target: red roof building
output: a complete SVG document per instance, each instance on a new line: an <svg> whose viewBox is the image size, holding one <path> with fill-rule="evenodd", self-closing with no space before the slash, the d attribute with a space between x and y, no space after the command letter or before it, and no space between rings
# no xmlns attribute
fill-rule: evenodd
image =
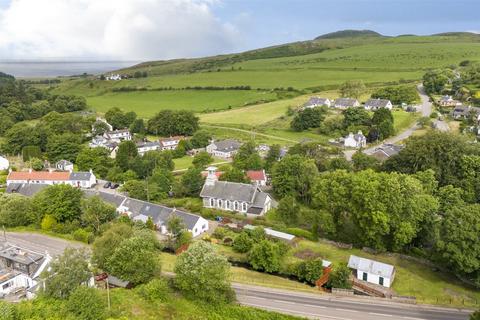
<svg viewBox="0 0 480 320"><path fill-rule="evenodd" d="M265 186L267 183L267 179L266 175L265 170L248 170L246 174L252 183L256 183L259 186Z"/></svg>

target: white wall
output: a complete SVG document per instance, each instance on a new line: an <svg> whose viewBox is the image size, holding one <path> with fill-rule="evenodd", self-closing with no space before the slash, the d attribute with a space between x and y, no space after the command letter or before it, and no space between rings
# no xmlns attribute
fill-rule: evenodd
<svg viewBox="0 0 480 320"><path fill-rule="evenodd" d="M380 284L379 281L380 276L379 276L375 274L367 273L367 282L379 285ZM385 278L384 276L384 282L383 286L386 287L390 287L391 283L391 279L389 278ZM357 271L357 279L362 280L363 280L363 272L358 270Z"/></svg>

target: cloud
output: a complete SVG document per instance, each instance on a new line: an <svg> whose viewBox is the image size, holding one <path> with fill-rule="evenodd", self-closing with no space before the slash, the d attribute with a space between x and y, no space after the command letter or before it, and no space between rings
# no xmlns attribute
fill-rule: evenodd
<svg viewBox="0 0 480 320"><path fill-rule="evenodd" d="M133 59L165 59L206 55L235 49L241 36L239 30L232 24L223 22L213 14L213 8L220 3L214 0L11 0L10 4L0 12L0 58L16 58L83 57Z"/></svg>

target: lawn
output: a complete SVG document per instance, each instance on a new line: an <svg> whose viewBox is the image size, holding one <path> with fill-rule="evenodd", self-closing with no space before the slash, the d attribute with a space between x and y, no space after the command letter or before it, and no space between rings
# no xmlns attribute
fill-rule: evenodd
<svg viewBox="0 0 480 320"><path fill-rule="evenodd" d="M175 166L174 170L182 170L190 168L192 165L193 157L188 155L181 158L173 159ZM212 164L212 165L226 162L226 161L227 160L215 157L214 156L214 161Z"/></svg>
<svg viewBox="0 0 480 320"><path fill-rule="evenodd" d="M410 127L419 119L420 115L420 113L411 112L407 112L400 109L394 109L392 112L394 119L394 125L395 133L398 133Z"/></svg>
<svg viewBox="0 0 480 320"><path fill-rule="evenodd" d="M150 118L158 112L165 109L188 110L198 113L209 111L221 110L243 106L248 103L251 103L275 99L276 94L269 92L253 90L176 90L172 91L146 91L124 92L111 92L95 96L87 96L87 104L102 114L112 107L118 107L125 111L134 111L141 117L146 118Z"/></svg>

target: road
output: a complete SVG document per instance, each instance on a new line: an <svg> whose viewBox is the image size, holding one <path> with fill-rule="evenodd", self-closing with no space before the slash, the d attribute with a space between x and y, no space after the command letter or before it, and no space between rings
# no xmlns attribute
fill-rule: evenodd
<svg viewBox="0 0 480 320"><path fill-rule="evenodd" d="M52 256L56 256L62 254L66 247L71 247L78 248L83 247L87 247L83 243L70 241L48 236L42 234L26 232L6 232L5 236L7 242L13 245L19 246L39 253L45 253L46 250ZM0 241L6 241L3 233L0 237Z"/></svg>
<svg viewBox="0 0 480 320"><path fill-rule="evenodd" d="M379 320L383 319L398 320L418 320L422 319L429 320L467 320L471 311L452 309L431 307L407 304L385 302L381 303L371 300L365 300L346 297L336 297L329 295L319 295L286 291L282 290L259 287L240 284L232 284L237 294L237 299L241 304L258 308L315 319L358 320Z"/></svg>
<svg viewBox="0 0 480 320"><path fill-rule="evenodd" d="M419 84L417 87L418 92L421 99L420 110L422 117L429 117L432 112L432 104L428 95L426 94L422 84ZM416 130L420 128L415 122L413 125L400 133L394 136L383 141L383 144L396 144L410 137ZM345 150L344 153L347 160L351 160L352 157L356 150ZM363 149L364 154L373 154L378 145Z"/></svg>
<svg viewBox="0 0 480 320"><path fill-rule="evenodd" d="M236 292L239 303L257 308L316 319L357 320L377 320L384 319L397 320L414 319L437 320L468 320L468 312L454 309L436 308L416 305L380 302L379 300L364 300L347 297L337 297L330 295L324 295L282 290L242 284L233 282L232 286ZM86 245L79 243L30 232L5 232L6 240L13 245L21 246L27 249L41 253L48 251L50 255L55 256L60 254L68 247L87 247ZM168 276L174 276L174 273L164 272Z"/></svg>

